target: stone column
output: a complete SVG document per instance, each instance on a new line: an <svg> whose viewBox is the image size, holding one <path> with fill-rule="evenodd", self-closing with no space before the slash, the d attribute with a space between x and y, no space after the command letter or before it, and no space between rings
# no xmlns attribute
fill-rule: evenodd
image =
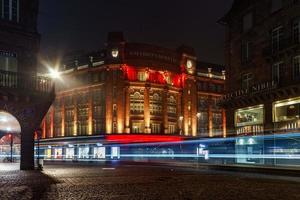
<svg viewBox="0 0 300 200"><path fill-rule="evenodd" d="M226 121L226 110L224 109L222 109L222 121L223 135L224 138L227 137Z"/></svg>
<svg viewBox="0 0 300 200"><path fill-rule="evenodd" d="M34 168L34 129L26 128L22 128L21 137L21 158L20 169L23 170L33 170Z"/></svg>
<svg viewBox="0 0 300 200"><path fill-rule="evenodd" d="M106 90L106 125L106 132L107 134L111 134L112 132L113 112L112 108L113 106L113 100L112 95L113 85L113 80L112 71L108 69L106 73L107 75L105 86Z"/></svg>
<svg viewBox="0 0 300 200"><path fill-rule="evenodd" d="M264 113L265 111L264 116L265 116L264 123L264 133L266 134L270 134L272 133L274 129L273 121L272 108L273 110L272 102L266 102L264 105Z"/></svg>
<svg viewBox="0 0 300 200"><path fill-rule="evenodd" d="M61 128L62 129L61 132L61 136L65 136L65 105L64 100L61 100L62 106L61 110L62 114L61 113L62 117Z"/></svg>
<svg viewBox="0 0 300 200"><path fill-rule="evenodd" d="M163 132L164 134L168 134L169 133L168 130L168 109L167 111L168 105L168 88L165 88L163 91Z"/></svg>
<svg viewBox="0 0 300 200"><path fill-rule="evenodd" d="M130 88L128 85L125 89L125 117L124 115L125 119L125 133L130 133Z"/></svg>
<svg viewBox="0 0 300 200"><path fill-rule="evenodd" d="M47 115L46 115L42 122L42 137L44 140L47 136L46 135L47 131L47 127L46 120Z"/></svg>
<svg viewBox="0 0 300 200"><path fill-rule="evenodd" d="M151 133L150 120L150 101L149 103L150 97L150 86L146 85L145 87L144 94L144 118L145 128L144 132L147 133Z"/></svg>
<svg viewBox="0 0 300 200"><path fill-rule="evenodd" d="M92 92L90 91L88 99L88 135L92 135L93 133L93 105Z"/></svg>
<svg viewBox="0 0 300 200"><path fill-rule="evenodd" d="M213 137L213 129L212 131L213 127L213 123L212 108L212 104L211 97L209 97L208 102L208 135L209 137Z"/></svg>
<svg viewBox="0 0 300 200"><path fill-rule="evenodd" d="M50 136L48 137L52 138L54 135L54 108L55 107L51 106L50 111Z"/></svg>
<svg viewBox="0 0 300 200"><path fill-rule="evenodd" d="M73 136L76 136L78 133L78 108L77 99L75 95L74 102L74 125Z"/></svg>
<svg viewBox="0 0 300 200"><path fill-rule="evenodd" d="M181 92L183 91L179 91L178 93L177 100L177 112L178 128L178 132L181 136L183 133L183 124L182 119L181 119L183 115L182 114L182 96Z"/></svg>

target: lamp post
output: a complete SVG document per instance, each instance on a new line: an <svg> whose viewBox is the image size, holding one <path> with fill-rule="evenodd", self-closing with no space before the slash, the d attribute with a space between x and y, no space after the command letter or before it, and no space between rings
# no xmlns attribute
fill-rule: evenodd
<svg viewBox="0 0 300 200"><path fill-rule="evenodd" d="M10 160L12 164L13 161L13 135L11 134L9 134L10 142Z"/></svg>

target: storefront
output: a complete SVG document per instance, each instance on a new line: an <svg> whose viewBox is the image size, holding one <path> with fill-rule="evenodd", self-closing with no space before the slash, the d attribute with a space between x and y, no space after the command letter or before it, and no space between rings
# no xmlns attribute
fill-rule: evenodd
<svg viewBox="0 0 300 200"><path fill-rule="evenodd" d="M287 99L282 101L278 101L273 103L273 119L274 125L276 130L295 130L299 128L300 126L299 115L300 117L300 97L296 97L298 98Z"/></svg>
<svg viewBox="0 0 300 200"><path fill-rule="evenodd" d="M262 133L263 133L264 129L263 127L264 121L264 105L258 105L256 106L239 109L235 111L235 125L237 132L238 135L246 134L251 134L256 135Z"/></svg>

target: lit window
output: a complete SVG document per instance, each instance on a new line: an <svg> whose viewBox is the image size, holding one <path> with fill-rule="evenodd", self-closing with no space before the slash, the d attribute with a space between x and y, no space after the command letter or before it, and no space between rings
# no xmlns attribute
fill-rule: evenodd
<svg viewBox="0 0 300 200"><path fill-rule="evenodd" d="M197 132L199 136L208 136L208 113L206 112L199 112L198 116L197 117Z"/></svg>
<svg viewBox="0 0 300 200"><path fill-rule="evenodd" d="M171 122L168 126L168 133L171 134L175 134L176 132L176 124L171 124Z"/></svg>
<svg viewBox="0 0 300 200"><path fill-rule="evenodd" d="M146 81L147 79L147 77L145 72L138 72L138 80L141 81Z"/></svg>
<svg viewBox="0 0 300 200"><path fill-rule="evenodd" d="M264 120L264 107L263 105L259 105L257 106L240 109L238 109L235 113L235 123L236 127L246 126L253 125L263 124Z"/></svg>
<svg viewBox="0 0 300 200"><path fill-rule="evenodd" d="M162 133L161 132L161 124L159 123L151 123L151 133L158 134Z"/></svg>
<svg viewBox="0 0 300 200"><path fill-rule="evenodd" d="M293 120L297 120L299 119L300 103L300 98L296 98L292 99L281 101L274 103L274 121L276 122L289 121Z"/></svg>
<svg viewBox="0 0 300 200"><path fill-rule="evenodd" d="M218 136L222 135L222 126L223 128L222 119L223 121L222 117L222 113L213 113L212 116L212 123L213 121L212 126L213 124L212 129L212 131L214 136Z"/></svg>
<svg viewBox="0 0 300 200"><path fill-rule="evenodd" d="M141 122L132 122L132 131L131 129L132 133L143 133L144 131L144 124Z"/></svg>

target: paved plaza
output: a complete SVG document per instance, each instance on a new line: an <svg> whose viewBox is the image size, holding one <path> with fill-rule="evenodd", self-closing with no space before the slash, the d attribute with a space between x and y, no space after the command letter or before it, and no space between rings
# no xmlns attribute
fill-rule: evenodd
<svg viewBox="0 0 300 200"><path fill-rule="evenodd" d="M300 180L296 177L288 177L230 172L211 171L206 169L183 169L179 167L168 167L124 165L82 165L78 164L74 165L67 164L63 165L46 165L43 172L35 171L18 171L16 165L0 164L0 200L13 199L51 199L55 200L64 199L72 199L76 200L83 199L126 199L130 200L135 199L155 199L159 200L166 199L189 199L206 200L210 199L217 200L259 199L263 200L274 199L289 199L293 200L300 199Z"/></svg>

